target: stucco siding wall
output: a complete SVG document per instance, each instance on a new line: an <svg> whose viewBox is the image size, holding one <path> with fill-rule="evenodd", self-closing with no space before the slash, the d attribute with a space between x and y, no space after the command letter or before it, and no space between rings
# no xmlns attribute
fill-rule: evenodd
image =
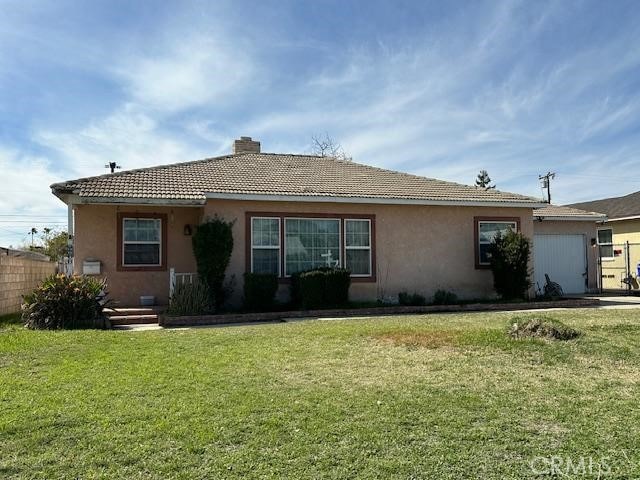
<svg viewBox="0 0 640 480"><path fill-rule="evenodd" d="M234 247L228 274L235 277L234 302L239 303L242 296L242 276L245 271L245 212L258 212L376 215L376 259L377 281L373 283L352 283L351 296L354 300L396 299L399 291L417 292L429 297L439 288L453 291L464 299L493 296L492 275L489 270L475 269L474 216L519 217L522 231L527 237L533 238L532 210L525 208L504 208L376 205L329 203L302 203L211 200L203 208L181 207L138 207L95 205L78 205L74 207L75 223L75 235L74 244L76 273L81 273L83 260L96 259L102 262L102 275L108 279L111 297L123 305L138 305L140 295L155 295L160 305L168 302L169 267L181 272L196 272L196 266L191 247L191 237L183 235L184 224L197 225L204 217L218 215L227 220L234 220ZM117 243L117 213L165 213L168 219L167 271L118 271L116 267ZM280 285L279 296L283 300L288 296L289 285Z"/></svg>
<svg viewBox="0 0 640 480"><path fill-rule="evenodd" d="M168 303L169 268L175 268L177 272L196 272L196 266L191 244L191 236L184 235L184 224L194 225L200 224L202 209L189 207L153 207L142 206L138 207L99 205L75 205L74 210L74 221L75 227L74 250L75 254L74 265L75 273L82 274L83 260L92 259L100 260L102 264L102 276L107 278L110 297L117 301L122 305L138 305L140 295L154 295L160 305ZM117 251L120 247L117 240L117 216L118 212L127 213L155 213L167 215L167 260L166 271L117 271Z"/></svg>
<svg viewBox="0 0 640 480"><path fill-rule="evenodd" d="M234 248L228 273L236 276L235 300L240 300L242 285L242 275L245 270L246 212L276 212L281 213L364 214L376 216L376 245L377 281L373 283L352 283L351 296L353 300L374 300L378 298L397 299L397 293L404 290L430 296L439 288L453 291L463 298L485 297L494 295L491 271L475 269L474 230L474 216L520 217L522 232L529 237L533 236L532 209L395 205L375 205L332 203L302 203L211 200L205 205L205 216L218 215L228 220L236 220L234 227ZM282 284L279 294L281 298L285 298L289 287Z"/></svg>
<svg viewBox="0 0 640 480"><path fill-rule="evenodd" d="M0 254L0 315L19 312L21 308L22 296L33 291L44 278L54 273L56 269L56 264L52 262L40 261L28 258Z"/></svg>
<svg viewBox="0 0 640 480"><path fill-rule="evenodd" d="M597 254L598 256L597 248L591 247L591 240L597 237L597 225L595 222L577 221L559 221L545 220L541 222L535 220L533 223L534 234L553 234L557 235L570 234L579 234L585 236L586 244L587 271L588 277L588 290L595 291L598 287Z"/></svg>

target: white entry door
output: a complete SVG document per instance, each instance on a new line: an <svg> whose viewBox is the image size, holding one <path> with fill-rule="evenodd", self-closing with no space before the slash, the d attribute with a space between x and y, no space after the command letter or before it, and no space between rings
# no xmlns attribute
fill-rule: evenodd
<svg viewBox="0 0 640 480"><path fill-rule="evenodd" d="M585 283L586 275L586 243L585 236L577 234L573 235L569 234L550 235L538 234L534 237L534 277L538 287L543 288L545 284L545 272L552 281L560 284L565 294L580 294L586 291Z"/></svg>

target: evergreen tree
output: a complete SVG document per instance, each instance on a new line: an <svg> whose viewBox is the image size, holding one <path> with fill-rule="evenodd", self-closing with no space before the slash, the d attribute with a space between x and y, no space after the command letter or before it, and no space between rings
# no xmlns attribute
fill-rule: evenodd
<svg viewBox="0 0 640 480"><path fill-rule="evenodd" d="M496 188L496 186L494 185L490 185L491 183L491 179L489 176L487 171L483 169L479 173L475 182L475 185L478 187L483 188L487 190Z"/></svg>

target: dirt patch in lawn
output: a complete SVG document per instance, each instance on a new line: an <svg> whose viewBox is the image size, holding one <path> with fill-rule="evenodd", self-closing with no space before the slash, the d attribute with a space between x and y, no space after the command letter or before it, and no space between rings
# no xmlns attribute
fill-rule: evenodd
<svg viewBox="0 0 640 480"><path fill-rule="evenodd" d="M378 334L374 338L382 342L400 346L419 348L427 348L434 349L444 347L452 347L460 345L461 341L461 332L437 330L429 330L431 331L409 332L391 332Z"/></svg>

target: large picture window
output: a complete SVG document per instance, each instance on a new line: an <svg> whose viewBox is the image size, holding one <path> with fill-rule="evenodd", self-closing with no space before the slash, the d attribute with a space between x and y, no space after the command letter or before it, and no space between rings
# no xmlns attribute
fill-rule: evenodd
<svg viewBox="0 0 640 480"><path fill-rule="evenodd" d="M337 267L341 265L340 244L340 219L323 219L285 218L285 275L289 276L295 273L323 266Z"/></svg>
<svg viewBox="0 0 640 480"><path fill-rule="evenodd" d="M345 215L328 216L273 214L263 216L247 213L247 270L256 273L273 273L282 278L287 278L296 273L320 267L345 267L357 281L375 281L375 262L374 217L359 218Z"/></svg>
<svg viewBox="0 0 640 480"><path fill-rule="evenodd" d="M609 260L614 258L613 244L612 233L612 229L608 228L606 229L599 229L597 233L598 243L600 255L601 259Z"/></svg>
<svg viewBox="0 0 640 480"><path fill-rule="evenodd" d="M251 230L251 264L253 273L267 273L280 275L280 218L252 218Z"/></svg>
<svg viewBox="0 0 640 480"><path fill-rule="evenodd" d="M162 255L162 222L160 218L128 218L124 217L122 221L123 240L122 245L123 252L122 257L122 266L160 266Z"/></svg>
<svg viewBox="0 0 640 480"><path fill-rule="evenodd" d="M517 232L518 228L518 224L517 220L505 220L495 219L480 220L476 219L476 243L476 262L477 266L490 266L490 259L488 251L491 244L498 234L504 235L510 230Z"/></svg>

